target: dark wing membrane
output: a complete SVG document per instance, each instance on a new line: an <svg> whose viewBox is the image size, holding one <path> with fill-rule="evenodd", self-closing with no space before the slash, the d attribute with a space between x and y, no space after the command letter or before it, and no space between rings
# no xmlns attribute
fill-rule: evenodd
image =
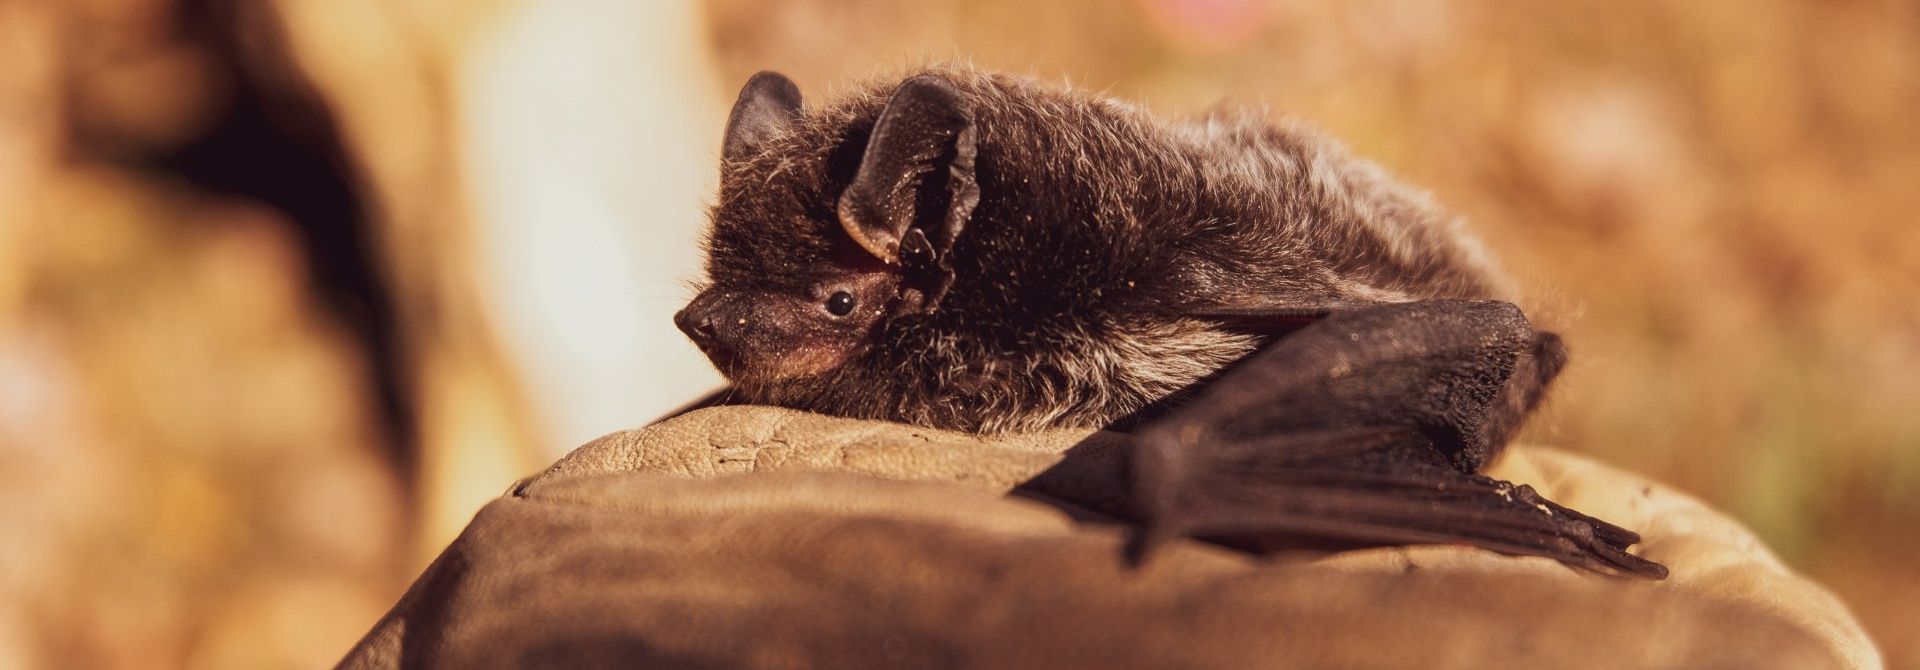
<svg viewBox="0 0 1920 670"><path fill-rule="evenodd" d="M1588 569L1659 578L1666 569L1624 551L1639 536L1545 500L1529 489L1475 474L1451 455L1474 452L1489 410L1534 332L1511 304L1482 301L1427 301L1335 311L1283 338L1229 370L1186 405L1140 428L1133 467L1137 497L1147 524L1138 550L1175 536L1197 537L1256 551L1301 546L1351 546L1463 542L1504 553L1545 556Z"/></svg>
<svg viewBox="0 0 1920 670"><path fill-rule="evenodd" d="M1454 470L1414 429L1379 428L1298 434L1257 444L1210 445L1206 462L1188 463L1184 478L1162 501L1146 540L1150 543L1177 536L1193 537L1253 552L1305 548L1337 548L1438 543L1466 543L1505 554L1542 556L1591 570L1657 578L1667 575L1663 566L1627 553L1626 548L1640 540L1637 534L1547 501L1528 487ZM1280 459L1272 456L1287 451L1297 452Z"/></svg>

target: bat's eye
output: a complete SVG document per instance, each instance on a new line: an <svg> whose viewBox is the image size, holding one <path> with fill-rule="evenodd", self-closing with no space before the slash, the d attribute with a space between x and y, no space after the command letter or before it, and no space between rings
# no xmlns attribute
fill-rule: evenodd
<svg viewBox="0 0 1920 670"><path fill-rule="evenodd" d="M855 306L855 298L847 291L838 291L831 295L826 302L825 306L828 312L835 316L845 316L851 313Z"/></svg>

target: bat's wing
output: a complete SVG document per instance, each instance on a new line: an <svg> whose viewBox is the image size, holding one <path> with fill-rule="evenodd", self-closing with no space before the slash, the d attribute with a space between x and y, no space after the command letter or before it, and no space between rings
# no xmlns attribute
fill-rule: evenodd
<svg viewBox="0 0 1920 670"><path fill-rule="evenodd" d="M1484 425L1499 402L1503 387L1536 336L1519 309L1501 302L1443 300L1328 311L1228 370L1184 406L1139 428L1133 472L1146 527L1135 548L1144 552L1159 541L1176 536L1198 537L1252 550L1308 546L1354 546L1464 542L1503 553L1544 556L1594 570L1660 578L1666 568L1625 552L1638 535L1547 501L1529 489L1478 475L1452 455L1486 451Z"/></svg>

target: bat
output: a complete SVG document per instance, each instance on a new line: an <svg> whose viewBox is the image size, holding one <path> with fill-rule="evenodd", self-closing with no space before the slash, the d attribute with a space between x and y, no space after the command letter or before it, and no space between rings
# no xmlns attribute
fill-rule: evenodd
<svg viewBox="0 0 1920 670"><path fill-rule="evenodd" d="M1534 409L1568 357L1560 337L1533 328L1483 247L1430 199L1309 128L1234 111L1169 122L1123 101L964 66L938 66L906 78L877 81L811 109L788 77L764 71L745 83L725 126L719 190L705 242L707 282L674 321L728 378L740 400L839 415L985 433L1068 427L1124 429L1135 443L1131 466L1138 527L1130 551L1139 560L1169 538L1192 537L1257 552L1293 547L1465 543L1508 554L1542 556L1603 573L1663 579L1665 567L1627 552L1637 534L1548 501L1529 488L1479 475Z"/></svg>

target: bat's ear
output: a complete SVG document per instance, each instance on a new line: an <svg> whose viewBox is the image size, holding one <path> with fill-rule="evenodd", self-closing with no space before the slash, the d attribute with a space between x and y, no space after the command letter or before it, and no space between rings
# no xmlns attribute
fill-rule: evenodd
<svg viewBox="0 0 1920 670"><path fill-rule="evenodd" d="M874 127L854 179L837 204L837 215L846 233L862 247L881 260L913 270L944 264L944 256L979 200L979 191L974 179L975 137L972 107L953 84L937 74L921 74L903 82L886 105Z"/></svg>
<svg viewBox="0 0 1920 670"><path fill-rule="evenodd" d="M784 128L801 114L802 97L796 85L784 75L769 71L762 71L752 76L743 87L733 107L726 127L723 148L723 159L730 161L737 160L747 155L767 138Z"/></svg>

